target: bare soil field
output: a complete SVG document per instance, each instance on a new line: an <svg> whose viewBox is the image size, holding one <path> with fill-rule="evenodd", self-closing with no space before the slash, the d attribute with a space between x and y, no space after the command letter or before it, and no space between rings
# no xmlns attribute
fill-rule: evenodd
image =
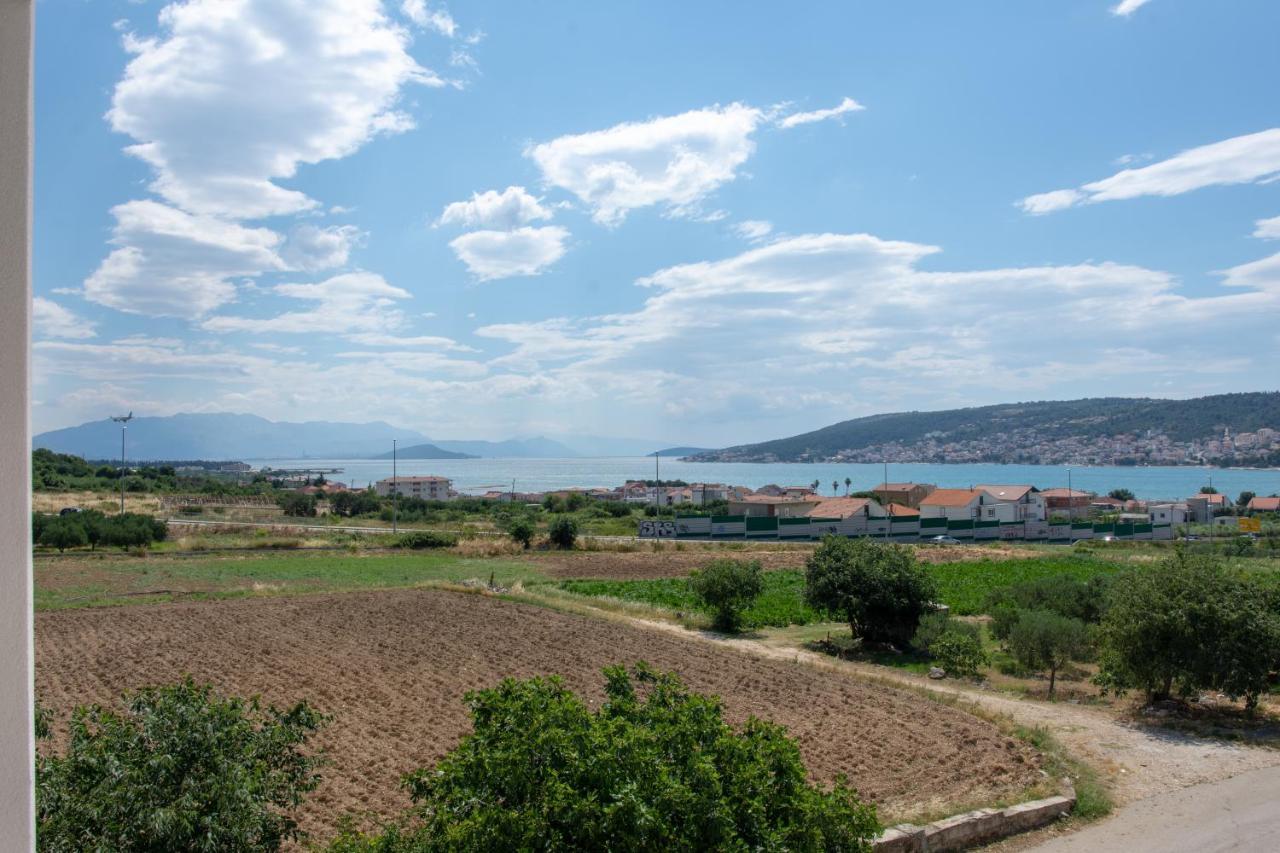
<svg viewBox="0 0 1280 853"><path fill-rule="evenodd" d="M665 632L472 594L419 589L45 612L36 615L37 696L56 715L55 732L64 737L67 714L76 703L116 703L121 692L190 675L221 690L283 704L305 698L333 719L316 741L330 756L322 785L306 802L302 825L322 841L343 813L389 818L408 803L397 782L403 773L438 760L470 728L463 693L496 684L503 676L563 675L568 685L597 703L602 697L600 668L613 663L643 661L680 674L692 689L719 694L733 723L755 714L785 724L796 737L813 777L826 782L841 772L890 819L1015 796L1041 779L1037 755L984 720L906 692L790 661L771 659Z"/></svg>

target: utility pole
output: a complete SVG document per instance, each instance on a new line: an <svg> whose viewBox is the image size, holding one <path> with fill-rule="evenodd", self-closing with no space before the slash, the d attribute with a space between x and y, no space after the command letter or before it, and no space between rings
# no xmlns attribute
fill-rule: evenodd
<svg viewBox="0 0 1280 853"><path fill-rule="evenodd" d="M890 501L888 500L889 488L889 484L887 474L887 459L883 459L883 473L884 477L883 482L885 499L886 523L886 532L885 536L886 542L890 537L892 518L892 513L890 507Z"/></svg>
<svg viewBox="0 0 1280 853"><path fill-rule="evenodd" d="M510 502L514 507L515 499L515 489L516 481L513 477L510 496Z"/></svg>
<svg viewBox="0 0 1280 853"><path fill-rule="evenodd" d="M392 481L393 503L393 533L398 533L398 489L397 466L397 440L393 438L393 474Z"/></svg>
<svg viewBox="0 0 1280 853"><path fill-rule="evenodd" d="M120 481L120 514L123 515L125 511L125 440L127 424L134 417L131 410L127 416L111 416L111 421L121 423L121 458L120 473L119 477Z"/></svg>
<svg viewBox="0 0 1280 853"><path fill-rule="evenodd" d="M1074 502L1071 475L1073 470L1069 467L1067 468L1068 482L1068 502L1069 524L1073 524L1074 520Z"/></svg>

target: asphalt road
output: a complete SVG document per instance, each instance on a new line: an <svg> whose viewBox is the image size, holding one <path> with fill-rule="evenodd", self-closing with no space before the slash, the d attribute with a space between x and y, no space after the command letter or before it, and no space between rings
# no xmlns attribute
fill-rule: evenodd
<svg viewBox="0 0 1280 853"><path fill-rule="evenodd" d="M1200 853L1219 851L1280 851L1280 766L1250 771L1223 781L1198 785L1150 797L1122 808L1111 818L1076 833L1052 840L1033 849L1039 853L1145 853L1149 851L1196 851Z"/></svg>

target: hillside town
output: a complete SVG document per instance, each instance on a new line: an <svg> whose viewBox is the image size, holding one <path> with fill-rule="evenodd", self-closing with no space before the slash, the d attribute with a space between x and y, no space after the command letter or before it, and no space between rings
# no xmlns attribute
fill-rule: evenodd
<svg viewBox="0 0 1280 853"><path fill-rule="evenodd" d="M942 432L930 433L917 442L889 442L840 451L830 456L805 461L864 463L870 462L981 463L1062 465L1270 465L1280 458L1280 429L1265 427L1252 432L1232 433L1228 428L1216 435L1188 441L1179 441L1158 430L1102 436L1049 436L1034 428L1020 429L972 439L950 439Z"/></svg>

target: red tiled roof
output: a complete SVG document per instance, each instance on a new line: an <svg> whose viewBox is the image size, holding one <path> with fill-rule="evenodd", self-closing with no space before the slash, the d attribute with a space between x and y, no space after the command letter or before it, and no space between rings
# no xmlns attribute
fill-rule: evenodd
<svg viewBox="0 0 1280 853"><path fill-rule="evenodd" d="M1260 497L1256 496L1248 503L1247 508L1254 511L1264 511L1273 512L1280 511L1280 497Z"/></svg>
<svg viewBox="0 0 1280 853"><path fill-rule="evenodd" d="M1053 488L1040 491L1040 494L1045 497L1056 498L1090 498L1094 496L1093 493L1080 490L1069 490L1065 488Z"/></svg>
<svg viewBox="0 0 1280 853"><path fill-rule="evenodd" d="M899 517L912 517L919 516L920 513L918 509L895 503L889 503L886 508L890 516Z"/></svg>
<svg viewBox="0 0 1280 853"><path fill-rule="evenodd" d="M961 507L969 505L973 500L979 497L981 493L975 490L963 489L936 489L921 501L921 506Z"/></svg>
<svg viewBox="0 0 1280 853"><path fill-rule="evenodd" d="M825 518L845 518L862 512L868 506L869 502L866 498L840 497L834 497L823 500L814 507L812 511L813 516Z"/></svg>
<svg viewBox="0 0 1280 853"><path fill-rule="evenodd" d="M1021 500L1032 490L1034 486L1019 484L1014 485L1002 484L979 484L973 487L978 490L984 490L1001 500L1009 500L1016 501Z"/></svg>

